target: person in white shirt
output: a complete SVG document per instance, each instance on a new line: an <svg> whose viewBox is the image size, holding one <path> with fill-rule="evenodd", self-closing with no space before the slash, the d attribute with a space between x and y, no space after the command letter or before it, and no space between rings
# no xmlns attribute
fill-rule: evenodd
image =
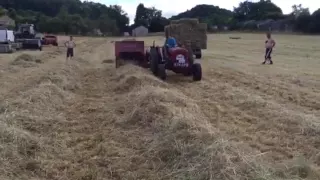
<svg viewBox="0 0 320 180"><path fill-rule="evenodd" d="M269 33L267 33L266 36L267 36L267 40L265 42L265 49L266 47L265 55L265 59L262 64L265 64L268 59L270 63L270 64L274 64L273 63L271 56L272 51L276 44L275 40L271 38L271 34Z"/></svg>
<svg viewBox="0 0 320 180"><path fill-rule="evenodd" d="M67 47L67 55L66 59L67 61L70 57L70 60L74 55L74 49L76 46L76 45L73 40L73 38L74 37L70 36L70 40L65 42L65 46Z"/></svg>

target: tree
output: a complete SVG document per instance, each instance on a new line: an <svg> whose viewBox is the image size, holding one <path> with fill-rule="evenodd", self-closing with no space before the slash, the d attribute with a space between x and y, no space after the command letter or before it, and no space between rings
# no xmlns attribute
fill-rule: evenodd
<svg viewBox="0 0 320 180"><path fill-rule="evenodd" d="M99 26L98 26L102 33L113 35L119 34L117 26L116 21L112 19L107 15L103 15L99 20Z"/></svg>
<svg viewBox="0 0 320 180"><path fill-rule="evenodd" d="M295 17L294 18L294 26L297 31L300 31L306 33L319 33L320 31L320 24L318 20L320 17L320 10L315 11L311 16L310 12L308 8L303 8L301 4L297 5L293 5L292 7L292 11L291 16Z"/></svg>
<svg viewBox="0 0 320 180"><path fill-rule="evenodd" d="M320 33L320 21L319 23L320 15L320 9L316 10L311 16L311 22L308 27L309 27L309 31L312 33Z"/></svg>
<svg viewBox="0 0 320 180"><path fill-rule="evenodd" d="M208 24L208 27L215 25L226 25L230 23L232 18L233 14L230 10L223 9L217 6L209 5L201 4L203 5L198 5L189 10L188 10L170 18L172 20L183 18L198 18L200 21Z"/></svg>
<svg viewBox="0 0 320 180"><path fill-rule="evenodd" d="M8 11L0 6L0 16L2 16L6 14L7 12Z"/></svg>
<svg viewBox="0 0 320 180"><path fill-rule="evenodd" d="M110 18L113 19L117 26L116 29L118 29L117 31L121 32L125 32L126 30L126 28L129 24L129 19L127 13L126 13L123 11L121 6L117 5L111 5L113 6L109 6L108 13L107 13Z"/></svg>
<svg viewBox="0 0 320 180"><path fill-rule="evenodd" d="M112 26L112 32L121 31L127 28L129 21L127 14L123 11L121 6L115 5L108 6L98 3L86 1L83 2L79 0L1 0L0 5L1 6L6 9L1 9L0 13L9 15L12 18L18 23L24 23L26 22L35 24L36 29L40 31L56 33L60 32L69 33L78 33L85 34L91 32L101 26L105 27L105 23L101 23L103 16L107 16L109 25L115 23L115 27Z"/></svg>
<svg viewBox="0 0 320 180"><path fill-rule="evenodd" d="M273 19L275 20L283 18L283 14L281 9L269 0L260 0L259 2L255 2L247 1L241 2L238 7L234 8L234 19L241 22L241 21L256 20L260 20Z"/></svg>
<svg viewBox="0 0 320 180"><path fill-rule="evenodd" d="M10 18L15 19L17 16L17 14L15 10L11 8L10 8L7 13Z"/></svg>
<svg viewBox="0 0 320 180"><path fill-rule="evenodd" d="M295 18L299 17L301 15L310 15L310 13L309 8L303 8L301 4L297 5L293 5L292 7L292 11L293 10L291 14L295 16Z"/></svg>
<svg viewBox="0 0 320 180"><path fill-rule="evenodd" d="M156 17L152 19L150 23L149 30L151 32L162 32L164 31L164 27L169 24L169 20L167 18L161 17Z"/></svg>
<svg viewBox="0 0 320 180"><path fill-rule="evenodd" d="M144 5L144 4L141 3L137 6L136 13L134 21L134 24L137 26L143 25L144 26L148 26L147 19L147 10Z"/></svg>
<svg viewBox="0 0 320 180"><path fill-rule="evenodd" d="M134 20L135 26L139 26L142 25L148 27L150 27L152 21L155 21L156 19L160 20L162 16L162 11L155 8L156 7L151 7L149 8L145 7L141 2L137 7L136 11L136 15Z"/></svg>

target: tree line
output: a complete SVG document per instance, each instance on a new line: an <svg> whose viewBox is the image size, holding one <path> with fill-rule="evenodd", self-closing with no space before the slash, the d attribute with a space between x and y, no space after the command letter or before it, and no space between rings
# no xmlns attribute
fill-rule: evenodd
<svg viewBox="0 0 320 180"><path fill-rule="evenodd" d="M257 25L251 26L244 26L243 23L251 21L278 20L285 20L291 24L296 31L307 33L320 33L320 21L316 21L320 15L320 9L311 14L308 8L304 8L300 5L292 5L292 13L288 14L284 14L281 9L269 0L261 0L257 2L246 1L242 2L236 7L232 11L221 8L217 6L201 4L196 6L191 9L176 15L169 18L163 17L162 12L154 7L145 7L142 3L137 6L133 25L129 25L129 19L128 14L124 11L120 5L113 5L107 6L103 4L88 1L72 0L2 0L0 3L0 15L7 15L16 21L16 23L33 23L39 32L55 33L78 34L86 35L94 32L94 30L100 30L103 34L110 35L120 35L124 32L128 32L135 27L142 25L148 28L150 32L160 32L164 30L164 26L168 25L172 20L183 18L198 18L200 21L208 24L208 28L215 26L227 26L234 30L241 29L255 29Z"/></svg>
<svg viewBox="0 0 320 180"><path fill-rule="evenodd" d="M102 33L116 35L127 30L129 22L128 16L119 5L114 5L108 6L98 3L86 1L82 2L79 0L2 0L0 3L0 15L6 14L7 15L16 21L16 24L23 23L30 23L34 24L38 31L42 32L55 33L78 34L87 34L97 29L101 30Z"/></svg>

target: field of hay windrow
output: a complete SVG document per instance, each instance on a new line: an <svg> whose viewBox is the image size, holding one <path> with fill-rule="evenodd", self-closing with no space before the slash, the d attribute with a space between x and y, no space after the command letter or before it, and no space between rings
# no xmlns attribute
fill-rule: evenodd
<svg viewBox="0 0 320 180"><path fill-rule="evenodd" d="M203 69L203 81L194 83L191 78L170 73L166 82L160 81L147 70L127 64L116 70L110 59L114 59L113 44L114 38L75 38L77 46L73 63L65 64L65 48L47 47L44 51L18 52L14 54L0 54L0 179L7 180L29 179L38 180L82 180L123 179L134 180L138 179L163 180L201 180L237 180L274 180L278 179L293 180L303 179L320 180L320 37L310 36L274 35L277 45L274 51L274 65L260 65L264 57L264 35L252 34L236 34L243 38L239 40L229 39L230 34L209 35L208 49L204 53L201 62ZM163 45L163 37L148 37L144 39L148 45L154 40Z"/></svg>

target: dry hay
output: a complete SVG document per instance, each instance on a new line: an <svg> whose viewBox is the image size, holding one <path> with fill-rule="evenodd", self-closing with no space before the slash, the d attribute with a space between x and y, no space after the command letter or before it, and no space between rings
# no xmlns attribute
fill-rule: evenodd
<svg viewBox="0 0 320 180"><path fill-rule="evenodd" d="M89 64L89 61L87 59L80 57L75 57L70 61L76 61L83 64Z"/></svg>
<svg viewBox="0 0 320 180"><path fill-rule="evenodd" d="M170 24L187 24L193 26L197 26L199 24L199 20L196 18L182 18L178 20L174 20L170 21Z"/></svg>
<svg viewBox="0 0 320 180"><path fill-rule="evenodd" d="M107 92L111 98L101 99L92 104L88 102L90 98L83 100L85 104L77 104L70 106L66 106L68 101L72 102L75 97L72 93L63 90L64 83L62 79L73 79L68 76L79 76L77 67L59 72L55 75L56 80L44 80L39 82L38 86L21 93L16 100L1 106L0 111L0 134L3 140L0 147L5 147L2 152L7 159L0 159L2 165L0 172L2 176L21 179L69 179L175 179L220 179L276 179L280 176L284 179L296 179L310 175L312 171L304 162L295 163L290 162L281 166L271 167L263 162L263 154L255 152L241 143L232 142L210 123L195 101L178 90L159 80L143 69L129 65L120 68L115 77L102 77L108 81L108 85L118 87ZM67 120L64 115L60 113L64 110L73 108L80 114L75 114L73 121ZM99 77L98 70L84 76L94 78ZM81 120L83 116L88 116L88 121ZM128 85L132 78L135 83ZM127 88L131 90L117 92ZM70 80L65 83L74 83Z"/></svg>
<svg viewBox="0 0 320 180"><path fill-rule="evenodd" d="M240 37L229 37L229 39L232 39L237 40L242 38Z"/></svg>
<svg viewBox="0 0 320 180"><path fill-rule="evenodd" d="M77 90L81 88L81 84L80 84L78 79L76 77L80 75L76 72L79 72L79 67L72 65L73 66L63 67L62 67L60 71L58 73L53 71L48 73L40 78L38 84L45 83L51 83L56 85L60 88L67 91L73 91Z"/></svg>
<svg viewBox="0 0 320 180"><path fill-rule="evenodd" d="M136 41L136 39L134 38L127 38L125 39L121 40L123 41Z"/></svg>
<svg viewBox="0 0 320 180"><path fill-rule="evenodd" d="M294 162L289 162L273 167L269 164L263 161L264 154L253 150L245 146L239 142L229 141L227 137L212 125L202 111L195 101L186 96L180 91L157 79L143 70L132 66L128 65L121 68L117 76L112 79L111 83L114 88L113 100L108 101L114 112L112 116L114 120L114 132L109 134L111 136L114 147L109 147L113 153L103 156L102 159L108 159L112 165L114 173L118 179L208 179L274 179L280 175L284 179L293 179L305 176L311 177L317 177L313 170L307 168L308 166ZM216 117L210 117L219 119L219 107L216 107L217 111ZM126 145L120 146L123 140ZM97 173L98 178L103 174Z"/></svg>
<svg viewBox="0 0 320 180"><path fill-rule="evenodd" d="M281 105L274 102L266 101L254 91L256 87L263 89L266 81L258 83L254 77L240 79L241 74L220 73L221 69L205 72L211 77L194 86L178 81L163 82L156 78L147 70L130 65L122 66L116 70L110 66L101 66L99 59L95 60L98 64L90 64L84 68L76 63L50 73L40 79L38 83L23 90L18 94L0 102L0 153L0 179L58 179L65 180L98 179L207 179L228 180L232 179L287 180L318 180L319 176L312 163L295 157L281 161L270 162L269 158L275 151L263 152L252 147L259 144L258 140L249 142L242 136L250 132L245 130L252 129L266 134L251 133L248 138L263 138L275 129L280 133L273 135L280 140L291 142L290 137L282 136L291 124L295 128L296 121L286 122L288 126L277 127L285 123L281 119L270 116L271 121L267 121L263 116L269 113L275 116L288 116L291 112L279 112ZM254 118L265 120L265 124L240 124L242 117L247 119ZM65 84L75 84L80 82L80 87L74 91L64 91ZM319 127L310 122L310 126L314 126L312 131L304 132L317 135ZM299 129L290 134L293 138L300 135ZM313 160L319 164L319 154L313 156ZM224 122L227 126L227 131L221 127ZM273 89L272 93L279 93L280 89ZM105 57L105 51L96 57ZM261 116L251 117L259 111ZM255 83L241 82L249 79ZM262 91L264 95L272 91ZM244 129L234 129L243 125ZM272 124L266 128L260 126ZM297 117L289 116L286 120ZM272 123L277 120L279 124ZM225 76L231 76L227 80Z"/></svg>
<svg viewBox="0 0 320 180"><path fill-rule="evenodd" d="M295 162L287 162L282 165L273 166L263 162L264 154L253 150L239 143L233 141L229 141L228 137L218 131L208 120L195 101L186 96L180 91L159 80L152 75L140 68L129 65L122 67L117 71L118 75L112 78L110 82L113 87L111 95L114 99L108 101L109 107L114 111L111 116L114 131L108 135L112 138L113 146L109 146L110 152L100 159L109 159L108 162L112 164L114 177L121 179L182 179L186 178L193 179L253 179L257 178L268 179L273 179L283 175L283 179L293 179L305 176L311 177L318 177L309 166ZM103 177L102 173L96 173L96 177ZM217 116L212 118L218 118L219 107L216 107L217 111ZM125 142L125 147L121 144Z"/></svg>
<svg viewBox="0 0 320 180"><path fill-rule="evenodd" d="M37 64L42 63L44 62L40 59L37 59L37 58L28 54L22 54L20 55L11 62L11 65L20 66L26 68L33 67L37 67Z"/></svg>
<svg viewBox="0 0 320 180"><path fill-rule="evenodd" d="M15 96L0 104L0 150L1 154L0 159L0 171L1 177L6 177L3 179L42 179L41 176L45 179L54 179L54 170L50 170L54 164L59 163L59 159L56 159L58 154L67 153L61 151L63 145L57 133L61 128L70 124L65 121L65 117L61 113L66 107L66 102L73 98L72 94L64 90L64 84L74 84L72 80L62 83L64 79L73 79L68 77L74 69L68 71L60 71L55 77L56 81L49 81L46 77L40 78L40 81L35 85L23 90ZM54 79L52 74L48 76Z"/></svg>
<svg viewBox="0 0 320 180"><path fill-rule="evenodd" d="M114 63L114 60L112 59L106 59L101 62L104 63L109 64Z"/></svg>
<svg viewBox="0 0 320 180"><path fill-rule="evenodd" d="M51 47L55 50L47 52L46 55L50 57L55 57L57 55L64 54L65 52L66 51L64 46L62 47Z"/></svg>
<svg viewBox="0 0 320 180"><path fill-rule="evenodd" d="M135 91L136 89L141 87L145 84L147 84L157 86L161 86L159 85L166 87L166 84L162 81L152 75L149 71L136 66L129 64L125 64L127 65L122 66L118 69L117 70L118 75L116 76L111 78L111 82L117 83L113 85L113 91L118 94L121 93L126 93L131 91Z"/></svg>

